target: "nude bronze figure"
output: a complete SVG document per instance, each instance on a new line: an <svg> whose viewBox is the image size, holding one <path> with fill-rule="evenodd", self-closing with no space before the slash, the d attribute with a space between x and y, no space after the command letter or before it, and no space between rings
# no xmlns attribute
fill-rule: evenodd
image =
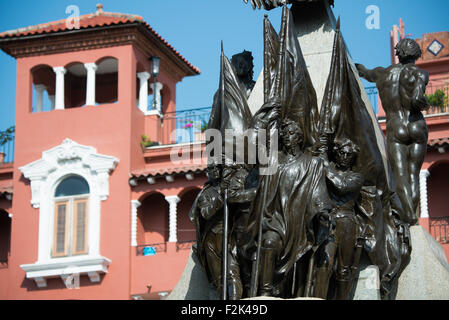
<svg viewBox="0 0 449 320"><path fill-rule="evenodd" d="M396 191L401 202L405 215L402 220L413 225L418 223L417 211L419 202L419 173L425 157L427 148L428 130L422 111L430 107L425 96L426 86L429 80L428 72L422 70L415 65L415 61L423 54L418 44L413 39L403 39L396 45L396 53L400 62L387 68L380 67L370 70L360 64L356 64L360 76L371 82L376 83L386 116L387 151L396 184Z"/></svg>

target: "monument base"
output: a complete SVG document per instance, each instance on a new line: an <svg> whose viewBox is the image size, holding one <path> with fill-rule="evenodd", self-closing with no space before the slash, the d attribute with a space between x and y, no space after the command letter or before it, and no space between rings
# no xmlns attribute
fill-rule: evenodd
<svg viewBox="0 0 449 320"><path fill-rule="evenodd" d="M186 266L177 284L166 300L217 300L219 299L217 291L208 281L207 277L201 265L193 251L191 250Z"/></svg>
<svg viewBox="0 0 449 320"><path fill-rule="evenodd" d="M444 300L449 299L449 265L441 245L434 239L420 226L414 226L410 228L412 245L411 261L402 273L398 281L398 286L396 296L396 300ZM204 272L199 262L191 250L189 258L183 273L179 281L172 292L167 298L167 300L218 300L218 294L215 288L210 285ZM379 270L376 266L370 265L365 265L360 267L357 283L354 290L354 300L380 300L379 281ZM248 300L258 300L267 298L257 297ZM304 298L292 299L295 300L304 300Z"/></svg>
<svg viewBox="0 0 449 320"><path fill-rule="evenodd" d="M396 300L445 300L449 299L449 265L443 249L439 243L426 231L420 226L414 226L410 228L412 244L411 260L409 264L402 273L398 281L398 287L396 296Z"/></svg>

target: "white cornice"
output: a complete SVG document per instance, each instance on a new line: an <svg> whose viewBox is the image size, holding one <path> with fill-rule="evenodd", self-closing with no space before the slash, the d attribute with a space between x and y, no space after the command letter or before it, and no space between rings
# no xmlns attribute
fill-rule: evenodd
<svg viewBox="0 0 449 320"><path fill-rule="evenodd" d="M114 169L120 160L114 157L98 154L96 149L92 147L81 145L69 139L65 139L62 144L42 153L42 158L20 168L19 169L23 174L25 178L29 179L31 183L32 198L31 203L35 208L40 208L41 196L40 189L42 184L48 179L50 175L67 172L78 173L82 175L81 171L86 172L89 176L94 177L98 185L99 196L101 200L106 200L109 194L109 185L108 181L109 173Z"/></svg>

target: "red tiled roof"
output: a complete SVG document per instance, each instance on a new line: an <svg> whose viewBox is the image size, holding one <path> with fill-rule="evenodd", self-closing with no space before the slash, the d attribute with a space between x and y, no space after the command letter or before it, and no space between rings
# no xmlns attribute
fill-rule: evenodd
<svg viewBox="0 0 449 320"><path fill-rule="evenodd" d="M206 170L208 164L198 164L196 165L190 165L174 167L168 167L153 169L146 169L133 171L131 174L131 178L143 178L155 176L169 175L186 173L191 172L195 173L196 172L202 172Z"/></svg>
<svg viewBox="0 0 449 320"><path fill-rule="evenodd" d="M145 26L149 31L178 57L192 69L195 73L199 74L201 71L190 63L162 37L147 23L143 19L141 16L129 14L107 12L103 12L102 5L97 5L97 11L94 13L83 15L79 17L79 29L83 29L107 26L125 24L138 22ZM0 39L12 38L62 32L71 30L71 25L67 23L67 19L62 19L57 21L21 28L0 33Z"/></svg>

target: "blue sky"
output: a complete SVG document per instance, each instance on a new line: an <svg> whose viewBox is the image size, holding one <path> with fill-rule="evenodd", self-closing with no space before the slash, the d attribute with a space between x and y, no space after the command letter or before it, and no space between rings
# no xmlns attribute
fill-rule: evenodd
<svg viewBox="0 0 449 320"><path fill-rule="evenodd" d="M224 40L225 55L231 56L244 50L252 51L255 58L255 76L261 71L263 60L263 49L262 26L264 11L254 11L241 0L196 0L192 1L180 0L60 0L56 1L44 0L0 1L0 31L4 31L66 18L66 8L70 5L79 6L81 15L94 12L99 1L104 5L104 11L136 14L140 15L163 37L191 63L201 69L202 73L198 76L185 78L177 87L177 105L179 109L187 109L211 106L213 95L218 86L219 70L220 40ZM449 11L449 0L335 0L334 14L341 16L343 34L351 54L356 62L362 63L369 67L390 65L389 32L393 25L399 23L399 17L404 20L407 34L414 38L419 38L425 33L449 30L449 21L447 15ZM4 130L15 123L16 64L15 59L0 51L0 94L2 101L0 108L0 130ZM369 15L365 11L370 4L379 7L380 19L379 29L367 29L365 22ZM269 11L269 18L277 30L279 30L281 9Z"/></svg>

